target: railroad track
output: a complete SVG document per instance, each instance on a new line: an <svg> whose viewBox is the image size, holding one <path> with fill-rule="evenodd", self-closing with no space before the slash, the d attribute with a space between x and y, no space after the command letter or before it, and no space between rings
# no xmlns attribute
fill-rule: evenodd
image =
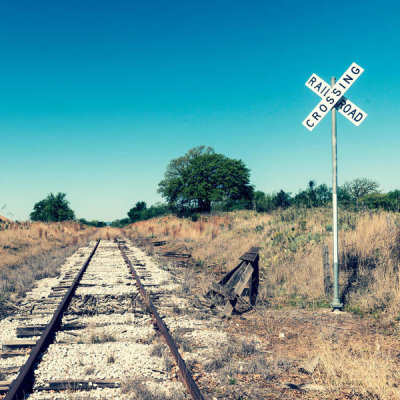
<svg viewBox="0 0 400 400"><path fill-rule="evenodd" d="M81 250L63 272L57 285L53 286L47 297L36 300L29 316L16 316L15 340L3 341L0 363L0 375L13 379L0 382L0 391L6 393L4 399L46 399L95 398L110 399L150 398L150 391L161 398L183 398L204 399L178 350L177 346L154 303L162 302L162 293L157 293L157 280L152 280L157 271L150 271L140 256L140 252L124 240L116 241L100 241L88 248ZM172 356L182 383L171 379Z"/></svg>

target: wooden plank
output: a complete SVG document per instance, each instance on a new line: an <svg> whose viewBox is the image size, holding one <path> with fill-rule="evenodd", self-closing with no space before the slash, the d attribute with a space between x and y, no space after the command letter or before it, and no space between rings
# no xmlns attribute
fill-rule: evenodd
<svg viewBox="0 0 400 400"><path fill-rule="evenodd" d="M15 350L13 351L0 351L0 358L8 358L18 356L22 356L27 354L27 352L23 350Z"/></svg>
<svg viewBox="0 0 400 400"><path fill-rule="evenodd" d="M0 381L0 394L4 394L7 393L10 387L12 382L10 381Z"/></svg>
<svg viewBox="0 0 400 400"><path fill-rule="evenodd" d="M37 340L27 340L25 341L12 341L6 342L2 344L2 351L16 349L31 348L35 346L37 342L35 341Z"/></svg>
<svg viewBox="0 0 400 400"><path fill-rule="evenodd" d="M329 250L327 245L323 245L322 250L323 265L324 283L324 288L325 296L328 297L331 295L331 280L330 271L329 254Z"/></svg>
<svg viewBox="0 0 400 400"><path fill-rule="evenodd" d="M233 290L223 286L215 282L212 282L211 285L211 290L215 291L217 293L221 294L224 298L233 300L235 297L236 296Z"/></svg>
<svg viewBox="0 0 400 400"><path fill-rule="evenodd" d="M252 247L252 248L240 257L238 258L244 261L253 262L255 261L259 253L259 247Z"/></svg>
<svg viewBox="0 0 400 400"><path fill-rule="evenodd" d="M20 369L20 367L17 367L14 366L10 367L1 367L0 369L0 373L7 374L11 374L18 373Z"/></svg>
<svg viewBox="0 0 400 400"><path fill-rule="evenodd" d="M165 257L169 257L186 258L191 258L191 254L181 253L170 252L166 252L162 254Z"/></svg>
<svg viewBox="0 0 400 400"><path fill-rule="evenodd" d="M42 326L25 326L17 327L16 329L16 333L18 338L25 338L35 336L40 336L44 330L46 326L44 325Z"/></svg>
<svg viewBox="0 0 400 400"><path fill-rule="evenodd" d="M61 326L60 330L66 331L69 330L76 330L85 329L87 326L87 324L76 323L70 322L72 323L63 323ZM100 326L102 326L101 324Z"/></svg>
<svg viewBox="0 0 400 400"><path fill-rule="evenodd" d="M152 242L153 246L162 246L166 244L166 241L154 241L156 242Z"/></svg>
<svg viewBox="0 0 400 400"><path fill-rule="evenodd" d="M252 275L254 270L251 264L247 263L245 268L238 281L234 288L234 291L237 296L240 296L248 283ZM228 300L228 301L225 306L224 310L224 314L227 316L231 315L232 312L237 302L237 298L233 299L235 300Z"/></svg>
<svg viewBox="0 0 400 400"><path fill-rule="evenodd" d="M33 316L50 315L54 314L55 311L39 310L33 310L31 314Z"/></svg>
<svg viewBox="0 0 400 400"><path fill-rule="evenodd" d="M245 262L244 262L239 269L237 269L225 286L228 288L233 290L233 289L237 284L239 282L242 275L247 267L247 263Z"/></svg>
<svg viewBox="0 0 400 400"><path fill-rule="evenodd" d="M225 285L230 279L235 272L243 265L244 261L241 261L237 266L223 277L219 282L220 285Z"/></svg>
<svg viewBox="0 0 400 400"><path fill-rule="evenodd" d="M251 263L252 266L254 270L252 275L250 284L249 291L250 304L254 307L256 305L257 295L258 297L259 281L259 256L258 254L255 260L255 261Z"/></svg>
<svg viewBox="0 0 400 400"><path fill-rule="evenodd" d="M39 390L43 391L48 390L74 390L78 389L83 390L88 390L98 388L116 388L120 387L120 379L92 379L88 380L74 379L68 380L54 380L46 382L44 385L36 386L35 385L34 390Z"/></svg>

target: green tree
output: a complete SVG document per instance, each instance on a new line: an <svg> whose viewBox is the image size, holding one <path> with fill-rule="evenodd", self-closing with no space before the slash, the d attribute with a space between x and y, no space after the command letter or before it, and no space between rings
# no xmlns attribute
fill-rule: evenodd
<svg viewBox="0 0 400 400"><path fill-rule="evenodd" d="M135 207L131 208L128 212L128 216L131 223L141 220L142 218L143 211L147 209L147 205L144 201L140 201L136 203Z"/></svg>
<svg viewBox="0 0 400 400"><path fill-rule="evenodd" d="M393 211L400 211L400 190L389 191L388 196L389 197L392 207L391 205Z"/></svg>
<svg viewBox="0 0 400 400"><path fill-rule="evenodd" d="M274 208L273 197L272 195L264 193L264 192L257 190L255 192L254 190L253 201L254 209L259 212L268 212L272 210Z"/></svg>
<svg viewBox="0 0 400 400"><path fill-rule="evenodd" d="M158 203L147 208L147 204L143 201L141 201L136 203L135 207L131 208L127 213L129 218L130 224L141 220L145 220L163 215L168 214L169 211L167 206L162 204Z"/></svg>
<svg viewBox="0 0 400 400"><path fill-rule="evenodd" d="M348 191L353 200L357 200L369 194L376 193L380 192L378 190L379 186L378 182L365 178L358 178L344 183L343 188Z"/></svg>
<svg viewBox="0 0 400 400"><path fill-rule="evenodd" d="M48 222L53 221L57 221L74 220L74 212L69 208L69 203L66 199L66 193L58 193L55 195L51 192L47 197L47 198L38 202L34 206L34 210L31 212L30 217L32 221L43 221Z"/></svg>
<svg viewBox="0 0 400 400"><path fill-rule="evenodd" d="M291 193L280 190L280 192L279 192L274 196L273 201L275 208L280 208L284 209L288 208L291 204L292 202Z"/></svg>
<svg viewBox="0 0 400 400"><path fill-rule="evenodd" d="M106 222L102 221L93 220L89 221L84 218L80 218L78 221L83 224L90 226L99 227L105 227L107 225Z"/></svg>
<svg viewBox="0 0 400 400"><path fill-rule="evenodd" d="M190 150L183 156L172 160L167 167L164 179L159 184L159 191L167 200L169 205L175 207L178 211L189 210L204 212L210 212L212 202L220 202L228 199L235 200L252 198L253 187L249 183L250 171L241 160L231 159L221 154L216 153L211 147L199 146Z"/></svg>
<svg viewBox="0 0 400 400"><path fill-rule="evenodd" d="M129 218L122 218L124 219L115 220L111 222L110 226L113 227L122 228L129 224L130 222Z"/></svg>
<svg viewBox="0 0 400 400"><path fill-rule="evenodd" d="M332 192L330 188L326 184L322 184L317 186L315 181L311 180L310 179L307 189L303 190L296 194L293 200L293 204L309 207L317 207L324 206L330 201L332 196Z"/></svg>

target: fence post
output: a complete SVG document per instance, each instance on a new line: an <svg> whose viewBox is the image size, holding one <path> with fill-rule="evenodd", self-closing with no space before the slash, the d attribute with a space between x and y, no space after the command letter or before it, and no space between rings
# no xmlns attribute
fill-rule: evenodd
<svg viewBox="0 0 400 400"><path fill-rule="evenodd" d="M324 244L322 247L323 268L324 280L324 292L326 297L329 297L331 293L331 277L330 270L329 255L329 251L328 246Z"/></svg>

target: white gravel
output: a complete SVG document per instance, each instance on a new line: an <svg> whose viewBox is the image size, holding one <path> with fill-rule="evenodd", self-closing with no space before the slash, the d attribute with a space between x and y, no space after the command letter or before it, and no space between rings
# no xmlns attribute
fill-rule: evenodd
<svg viewBox="0 0 400 400"><path fill-rule="evenodd" d="M163 343L156 336L151 317L146 314L129 309L123 314L112 314L84 315L73 321L79 324L86 324L87 328L70 331L61 331L57 333L55 343L49 346L48 351L43 355L42 360L35 372L35 386L41 386L52 380L93 379L117 379L123 386L125 382L141 380L151 389L166 393L183 392L183 386L175 381L175 371L170 369L170 362L166 362L165 356L169 359L167 345L162 345L163 350L154 352L155 347ZM117 307L127 307L123 299L132 298L134 303L138 291L128 268L125 263L116 243L102 240L86 271L76 292L74 307L87 298L96 299L96 303L93 307L93 312L101 308L102 302L114 301ZM138 249L134 249L136 254L130 256L134 261L138 256L146 265L146 273L145 284L155 284L168 281L169 275L159 268ZM123 394L120 389L94 389L87 395L91 398L127 399L132 397L132 393ZM55 398L42 390L31 395L28 399L42 399ZM57 394L57 398L76 398L64 391L61 395ZM163 290L173 290L177 285L169 283L167 289L163 287ZM71 319L72 315L68 313L63 319L64 323ZM154 288L150 287L149 292Z"/></svg>
<svg viewBox="0 0 400 400"><path fill-rule="evenodd" d="M83 261L87 258L95 243L94 241L88 246L83 247L66 259L65 263L60 267L60 276L56 278L44 278L36 281L35 286L31 291L27 292L26 296L20 303L24 310L29 310L26 315L29 319L26 320L18 318L23 315L14 315L0 320L0 344L12 341L38 340L40 337L34 337L27 339L17 339L16 328L23 325L32 325L47 324L51 318L51 314L34 316L29 313L30 310L42 305L41 300L46 299L51 292L53 287L59 284L63 279L66 273L74 270L78 265L83 266ZM28 354L25 356L18 356L6 358L0 358L0 368L15 367L20 367L27 361ZM6 379L11 380L15 378L16 374L6 374ZM51 301L58 302L58 298ZM51 308L47 305L47 309Z"/></svg>

